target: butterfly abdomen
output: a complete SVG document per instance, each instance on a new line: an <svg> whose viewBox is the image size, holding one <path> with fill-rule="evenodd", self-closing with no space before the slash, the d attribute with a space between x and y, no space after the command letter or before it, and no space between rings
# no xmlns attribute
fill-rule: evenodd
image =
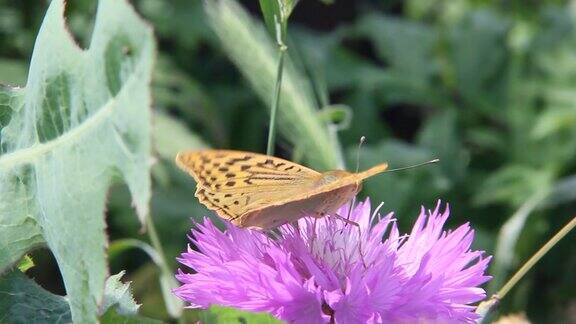
<svg viewBox="0 0 576 324"><path fill-rule="evenodd" d="M345 204L351 200L360 190L361 185L358 183L353 183L334 190L328 194L324 195L323 200L324 200L314 216L318 217L322 217L328 215L335 214L341 206Z"/></svg>

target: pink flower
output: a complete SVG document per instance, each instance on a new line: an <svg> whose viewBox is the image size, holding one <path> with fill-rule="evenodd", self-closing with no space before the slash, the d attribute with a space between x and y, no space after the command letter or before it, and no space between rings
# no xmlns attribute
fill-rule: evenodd
<svg viewBox="0 0 576 324"><path fill-rule="evenodd" d="M483 251L470 251L474 233L467 223L452 231L444 231L443 227L449 215L448 206L441 213L440 202L434 211L422 210L410 234L401 236L391 213L383 218L375 211L372 215L369 200L354 207L350 216L360 227L348 225L331 216L318 219L304 218L299 221L299 230L290 225L283 225L274 239L260 232L228 226L224 234L207 219L192 232L191 240L198 250L188 249L177 261L192 269L195 273L178 272L176 277L183 285L173 291L177 296L190 303L190 307L207 307L213 304L228 306L250 311L267 312L284 321L298 323L327 323L333 320L338 323L391 322L471 322L478 318L472 304L485 298L485 291L478 286L491 279L484 274L491 257L482 258ZM349 207L343 206L338 214L346 215Z"/></svg>

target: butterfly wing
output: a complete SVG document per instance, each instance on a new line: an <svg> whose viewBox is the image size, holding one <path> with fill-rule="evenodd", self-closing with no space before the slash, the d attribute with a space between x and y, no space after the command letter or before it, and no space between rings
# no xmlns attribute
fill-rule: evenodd
<svg viewBox="0 0 576 324"><path fill-rule="evenodd" d="M238 219L233 221L235 225L242 227L246 227L262 229L270 229L299 219L306 216L321 217L337 212L338 208L354 197L360 188L360 184L356 182L354 178L348 178L343 181L329 185L325 185L309 191L294 195L287 199L278 201L274 203L251 210L244 214Z"/></svg>
<svg viewBox="0 0 576 324"><path fill-rule="evenodd" d="M245 214L243 214L241 218L234 222L237 226L265 229L273 228L298 219L305 216L320 217L334 213L343 205L351 199L360 191L362 180L379 173L384 172L387 168L387 164L383 163L360 173L350 173L342 170L330 171L319 175L313 186L307 190L302 190L282 199L276 200L272 203L252 209Z"/></svg>
<svg viewBox="0 0 576 324"><path fill-rule="evenodd" d="M313 170L292 162L278 158L249 152L222 150L205 150L201 151L180 152L176 158L177 165L194 177L197 183L196 197L208 208L217 212L219 216L229 220L234 220L249 211L287 198L311 187L320 174Z"/></svg>
<svg viewBox="0 0 576 324"><path fill-rule="evenodd" d="M341 170L329 171L321 174L316 172L312 185L301 189L297 194L274 201L265 207L283 205L290 201L303 199L323 193L336 191L342 188L350 186L356 186L360 189L362 181L369 177L387 170L388 166L386 163L382 163L362 172L356 173L352 173Z"/></svg>

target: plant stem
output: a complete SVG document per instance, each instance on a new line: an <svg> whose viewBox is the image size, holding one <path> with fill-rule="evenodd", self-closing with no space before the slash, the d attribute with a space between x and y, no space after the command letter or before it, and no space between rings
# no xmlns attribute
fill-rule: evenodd
<svg viewBox="0 0 576 324"><path fill-rule="evenodd" d="M158 255L160 260L161 270L165 270L170 271L164 254L163 249L156 230L151 216L148 216L146 220L146 225L148 234L152 245L156 251Z"/></svg>
<svg viewBox="0 0 576 324"><path fill-rule="evenodd" d="M280 43L279 46L279 58L277 68L277 74L275 84L275 88L273 96L269 126L268 140L266 154L269 155L274 155L275 136L276 116L280 100L281 84L282 83L283 69L284 58L287 48L284 44Z"/></svg>
<svg viewBox="0 0 576 324"><path fill-rule="evenodd" d="M484 316L498 303L498 301L505 297L508 293L518 282L543 256L573 229L576 227L576 216L559 231L545 244L526 262L523 265L499 290L489 300L482 302L478 307L476 312Z"/></svg>
<svg viewBox="0 0 576 324"><path fill-rule="evenodd" d="M164 253L162 245L158 235L152 218L150 212L146 218L146 224L147 232L153 247L156 251L159 260L156 260L160 263L158 265L160 268L160 277L165 276L168 278L172 277L172 271L168 265L166 257ZM165 300L165 304L170 315L173 316L170 311L171 305L175 304L171 301ZM177 323L181 324L185 323L182 316L177 316ZM166 299L166 295L162 294L164 299Z"/></svg>
<svg viewBox="0 0 576 324"><path fill-rule="evenodd" d="M544 245L515 273L497 293L499 298L503 298L520 279L540 260L543 256L575 227L576 227L576 216L559 231Z"/></svg>

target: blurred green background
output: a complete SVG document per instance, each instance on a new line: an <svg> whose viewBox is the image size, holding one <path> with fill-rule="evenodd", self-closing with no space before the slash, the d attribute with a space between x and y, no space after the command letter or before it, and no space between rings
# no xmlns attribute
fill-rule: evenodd
<svg viewBox="0 0 576 324"><path fill-rule="evenodd" d="M288 63L284 82L294 87L283 93L276 150L277 155L321 169L340 166L353 170L359 137L368 138L361 155L361 169L386 161L396 168L438 157L441 164L380 176L367 181L362 194L377 204L384 201L382 212L394 211L403 230L407 231L422 205L432 209L439 199L450 204L452 212L450 227L469 221L476 230L476 247L496 256L489 273L496 278L486 287L491 294L530 256L576 214L576 1L482 1L478 0L332 1L309 0L298 3L288 22ZM176 168L172 161L177 149L205 147L227 148L264 152L277 53L272 41L266 38L258 1L244 1L230 17L219 11L208 15L201 1L177 0L132 0L135 7L155 28L159 50L153 84L154 138L157 161L153 168L154 192L151 211L172 268L177 268L174 258L186 248L186 234L194 221L211 214L193 198L194 182ZM576 322L576 236L572 232L543 259L503 301L497 313L525 312L533 322ZM34 0L20 1L0 0L0 81L23 86L35 38L48 2ZM126 268L144 316L168 319L157 281L158 270L143 251L132 250L109 255L112 274ZM133 237L145 240L131 206L129 192L120 184L109 191L108 232L112 247L116 240ZM67 17L70 30L81 45L87 48L96 1L68 0ZM39 250L32 255L38 265L27 273L49 290L64 295L60 274L48 250ZM318 124L327 136L323 139L305 137ZM244 20L242 8L250 14L252 20ZM256 32L243 33L243 27Z"/></svg>

